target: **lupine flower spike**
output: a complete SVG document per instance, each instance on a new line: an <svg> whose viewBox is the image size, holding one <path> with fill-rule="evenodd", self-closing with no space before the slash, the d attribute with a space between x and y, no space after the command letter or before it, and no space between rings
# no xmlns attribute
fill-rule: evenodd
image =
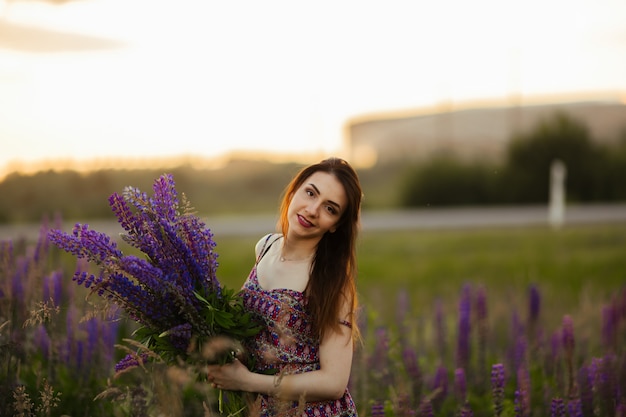
<svg viewBox="0 0 626 417"><path fill-rule="evenodd" d="M100 273L94 274L78 269L73 279L108 301L119 305L129 317L142 326L132 334L136 341L172 364L180 358L194 362L202 350L202 341L220 335L237 339L254 334L257 329L249 314L244 311L242 301L234 291L221 287L216 275L218 265L213 234L200 219L191 213L188 206L180 203L172 175L163 175L154 182L152 197L133 187L128 187L120 194L112 194L108 202L125 232L122 239L145 254L147 259L121 253L115 240L105 234L89 229L88 225L77 224L70 235L55 229L49 233L50 241L66 251L97 266ZM115 369L121 371L149 359L144 354L126 356ZM242 407L235 401L231 401L234 411ZM188 351L189 346L197 346L197 351Z"/></svg>

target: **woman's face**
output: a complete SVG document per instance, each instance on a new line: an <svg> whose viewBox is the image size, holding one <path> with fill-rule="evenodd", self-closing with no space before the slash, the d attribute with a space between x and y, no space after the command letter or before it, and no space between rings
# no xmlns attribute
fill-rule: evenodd
<svg viewBox="0 0 626 417"><path fill-rule="evenodd" d="M288 210L289 234L303 238L315 238L320 239L327 232L334 232L346 208L347 200L344 188L340 181L333 175L322 171L318 171L309 176L296 191L290 203Z"/></svg>

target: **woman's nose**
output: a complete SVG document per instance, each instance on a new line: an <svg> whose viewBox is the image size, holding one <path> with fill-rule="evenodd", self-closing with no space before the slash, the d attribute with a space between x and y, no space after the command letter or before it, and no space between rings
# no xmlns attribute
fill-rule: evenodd
<svg viewBox="0 0 626 417"><path fill-rule="evenodd" d="M320 208L320 204L316 202L311 202L307 208L308 213L313 217L317 217Z"/></svg>

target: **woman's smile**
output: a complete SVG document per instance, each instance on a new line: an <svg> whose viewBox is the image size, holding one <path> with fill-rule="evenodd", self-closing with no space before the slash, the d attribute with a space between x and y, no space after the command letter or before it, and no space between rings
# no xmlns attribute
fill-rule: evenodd
<svg viewBox="0 0 626 417"><path fill-rule="evenodd" d="M307 220L304 216L300 215L298 215L298 221L300 225L306 228L314 227L313 226L313 224Z"/></svg>

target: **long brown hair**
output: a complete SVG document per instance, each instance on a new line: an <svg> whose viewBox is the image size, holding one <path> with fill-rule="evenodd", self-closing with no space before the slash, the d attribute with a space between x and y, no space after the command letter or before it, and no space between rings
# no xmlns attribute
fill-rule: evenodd
<svg viewBox="0 0 626 417"><path fill-rule="evenodd" d="M357 299L356 282L357 263L356 258L356 240L360 223L360 212L362 192L358 176L349 163L342 159L333 157L303 168L292 180L285 190L280 208L279 226L286 237L288 230L288 208L295 193L306 180L314 173L320 171L328 173L336 177L343 186L347 199L347 204L339 221L335 233L325 233L318 244L311 268L310 276L305 292L308 298L308 308L311 313L315 328L322 339L327 329L338 330L340 323L340 308L344 297L351 306L348 319L351 323L354 337L359 335L356 320Z"/></svg>

